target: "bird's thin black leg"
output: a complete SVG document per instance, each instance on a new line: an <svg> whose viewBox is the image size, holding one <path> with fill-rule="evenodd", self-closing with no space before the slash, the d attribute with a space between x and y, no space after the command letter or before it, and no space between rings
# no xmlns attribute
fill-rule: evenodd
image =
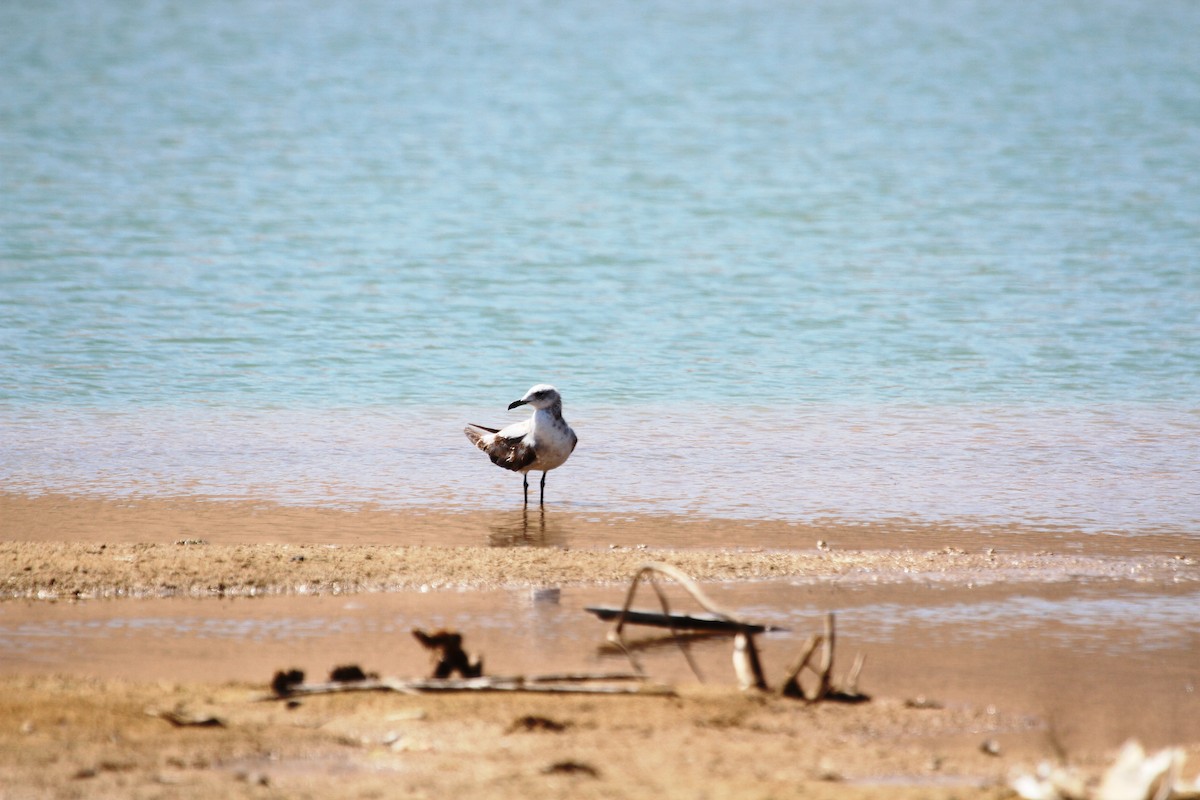
<svg viewBox="0 0 1200 800"><path fill-rule="evenodd" d="M546 480L546 473L544 470L540 482L540 506L544 508L544 492Z"/></svg>
<svg viewBox="0 0 1200 800"><path fill-rule="evenodd" d="M527 508L528 504L528 484L527 473L523 473L524 504Z"/></svg>

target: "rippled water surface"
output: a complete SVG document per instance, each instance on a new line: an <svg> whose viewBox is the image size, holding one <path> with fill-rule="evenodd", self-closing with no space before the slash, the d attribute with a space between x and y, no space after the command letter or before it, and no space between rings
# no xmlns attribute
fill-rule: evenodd
<svg viewBox="0 0 1200 800"><path fill-rule="evenodd" d="M1200 529L1200 171L1200 7L1188 2L1062 2L1031 8L970 2L523 2L321 3L66 1L0 8L0 325L0 485L9 490L250 496L305 503L475 506L518 499L519 485L469 450L461 424L509 422L505 406L536 381L557 383L583 442L570 463L549 479L550 498L580 508L742 516L969 519L1129 531Z"/></svg>

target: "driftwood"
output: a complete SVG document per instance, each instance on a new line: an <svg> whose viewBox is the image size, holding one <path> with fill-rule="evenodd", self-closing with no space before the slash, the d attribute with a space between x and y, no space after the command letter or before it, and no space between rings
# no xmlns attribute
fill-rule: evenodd
<svg viewBox="0 0 1200 800"><path fill-rule="evenodd" d="M379 678L378 673L366 673L356 664L335 667L330 674L329 680L332 682L347 682L360 681Z"/></svg>
<svg viewBox="0 0 1200 800"><path fill-rule="evenodd" d="M755 690L764 691L768 689L752 633L740 632L734 636L733 665L741 690Z"/></svg>
<svg viewBox="0 0 1200 800"><path fill-rule="evenodd" d="M622 634L625 624L636 624L667 628L696 676L703 680L687 646L687 636L732 635L734 641L733 664L742 690L769 691L755 640L757 634L780 629L748 622L716 605L689 576L669 564L649 563L640 567L632 580L622 608L588 607L588 612L615 623L606 638L629 658L633 673L557 673L527 676L483 676L483 658L472 659L463 648L463 636L455 631L441 630L430 633L414 629L413 636L436 657L432 677L411 679L381 678L354 665L337 667L325 683L306 683L302 671L277 672L272 682L273 699L347 692L382 691L405 693L477 691L657 695L674 695L669 687L645 685L645 673ZM864 660L860 653L842 685L835 685L832 675L836 637L833 614L828 614L823 635L812 635L775 692L808 701L833 700L856 703L870 698L858 691L857 682ZM672 614L666 594L654 579L656 575L666 576L680 584L708 613L702 614ZM637 588L643 580L649 582L659 598L663 613L630 610ZM810 697L800 682L805 668L817 674L817 684ZM174 724L197 724L168 718ZM812 664L819 651L818 666Z"/></svg>
<svg viewBox="0 0 1200 800"><path fill-rule="evenodd" d="M483 661L481 656L473 661L462 648L462 636L459 632L442 629L429 634L419 629L414 629L411 634L436 657L433 677L439 679L449 678L456 672L464 678L477 678L483 675Z"/></svg>
<svg viewBox="0 0 1200 800"><path fill-rule="evenodd" d="M470 678L440 678L411 679L377 678L346 682L335 681L309 684L301 683L290 686L286 694L275 694L272 699L282 699L325 694L377 691L411 694L470 691L581 694L672 695L670 688L643 684L640 676L627 673L565 673L527 676L489 676ZM636 685L619 685L637 681Z"/></svg>
<svg viewBox="0 0 1200 800"><path fill-rule="evenodd" d="M833 681L834 645L836 640L834 614L826 615L824 634L810 636L797 658L788 669L783 681L776 691L780 695L814 702L824 700L843 702L864 702L870 698L858 690L857 682L865 661L865 655L861 653L857 655L854 663L842 684L836 686ZM817 675L817 685L810 697L801 684L801 674L807 668ZM821 648L819 667L812 666L812 659L817 653Z"/></svg>
<svg viewBox="0 0 1200 800"><path fill-rule="evenodd" d="M645 613L631 611L630 607L641 582L645 579L655 591L662 607L662 615L652 615L657 621L654 625L667 627L672 631L689 666L699 680L703 678L684 640L678 636L679 626L675 623L679 615L672 614L667 597L654 578L657 573L678 582L710 615L702 618L684 615L689 619L703 619L706 626L720 625L722 629L743 638L743 646L735 652L735 665L744 688L766 685L752 636L765 628L742 620L719 606L709 598L692 578L674 566L662 563L647 563L638 570L631 581L623 606L615 616L615 624L607 635L608 641L621 649L638 675L644 675L644 671L622 635L625 624L635 624L634 617Z"/></svg>
<svg viewBox="0 0 1200 800"><path fill-rule="evenodd" d="M271 683L271 688L275 695L282 697L290 694L293 688L303 684L305 679L305 675L303 671L294 669L286 671L277 671L275 674Z"/></svg>
<svg viewBox="0 0 1200 800"><path fill-rule="evenodd" d="M619 655L624 655L626 651L641 652L660 650L666 648L676 649L682 644L688 645L716 640L728 641L730 635L726 632L700 631L676 631L626 641L624 648L607 641L600 643L597 648L597 653L604 656Z"/></svg>
<svg viewBox="0 0 1200 800"><path fill-rule="evenodd" d="M699 631L731 634L734 640L733 664L742 690L769 691L755 639L756 634L782 629L748 622L717 606L689 576L669 564L649 563L639 568L632 579L622 608L590 607L584 609L603 620L616 622L607 635L608 641L624 652L637 674L644 675L644 671L634 655L634 647L622 637L624 625L631 624L668 628L696 677L703 680L687 646L687 641L681 631ZM860 652L842 684L835 684L833 678L834 653L836 638L834 614L826 615L824 634L810 637L796 660L790 667L775 693L812 702L824 700L860 702L870 699L858 690L857 683L866 658ZM678 583L709 613L703 614L680 614L671 612L667 598L655 579L655 575L665 575ZM638 587L644 579L654 588L662 607L662 613L630 610ZM805 668L817 674L817 684L810 696L800 682ZM819 651L819 664L813 667L812 661Z"/></svg>
<svg viewBox="0 0 1200 800"><path fill-rule="evenodd" d="M333 670L326 682L306 684L304 672L297 670L276 672L271 684L273 695L270 699L289 699L301 696L354 692L381 691L415 694L427 692L457 692L466 691L660 695L673 693L665 687L644 685L642 676L626 672L580 673L555 673L527 676L482 676L482 658L472 660L462 648L463 636L456 631L440 630L430 634L414 629L413 636L436 656L432 677L411 679L381 678L376 673L366 673L356 665L339 666ZM450 677L456 671L461 677Z"/></svg>
<svg viewBox="0 0 1200 800"><path fill-rule="evenodd" d="M735 634L741 632L760 633L787 630L779 627L739 622L733 622L713 614L696 614L662 613L632 610L626 610L624 614L625 623L651 627L668 628L681 631L697 631ZM603 621L613 621L622 614L623 609L610 606L588 606L583 609Z"/></svg>

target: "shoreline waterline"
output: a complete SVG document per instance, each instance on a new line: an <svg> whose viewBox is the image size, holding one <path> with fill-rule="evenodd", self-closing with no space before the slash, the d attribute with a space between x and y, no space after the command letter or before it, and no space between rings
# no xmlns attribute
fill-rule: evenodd
<svg viewBox="0 0 1200 800"><path fill-rule="evenodd" d="M213 544L319 544L484 547L551 547L594 548L647 546L661 549L750 548L773 550L807 550L825 547L855 550L960 550L973 553L989 549L1116 555L1167 554L1200 557L1200 531L1094 533L1063 525L990 524L967 521L957 524L897 518L870 522L830 518L813 521L723 518L692 514L657 514L580 511L569 507L523 508L518 501L492 511L437 508L385 508L372 504L336 507L286 504L273 501L197 496L145 496L115 497L85 493L24 493L0 491L0 541L127 543L170 543L197 538Z"/></svg>

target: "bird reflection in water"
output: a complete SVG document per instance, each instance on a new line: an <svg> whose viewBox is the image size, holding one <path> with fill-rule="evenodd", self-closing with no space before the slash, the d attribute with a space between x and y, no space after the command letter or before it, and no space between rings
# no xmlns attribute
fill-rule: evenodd
<svg viewBox="0 0 1200 800"><path fill-rule="evenodd" d="M489 526L488 544L493 547L543 547L562 545L565 540L565 532L561 521L548 521L544 507L532 511L527 507L517 511L497 512Z"/></svg>

